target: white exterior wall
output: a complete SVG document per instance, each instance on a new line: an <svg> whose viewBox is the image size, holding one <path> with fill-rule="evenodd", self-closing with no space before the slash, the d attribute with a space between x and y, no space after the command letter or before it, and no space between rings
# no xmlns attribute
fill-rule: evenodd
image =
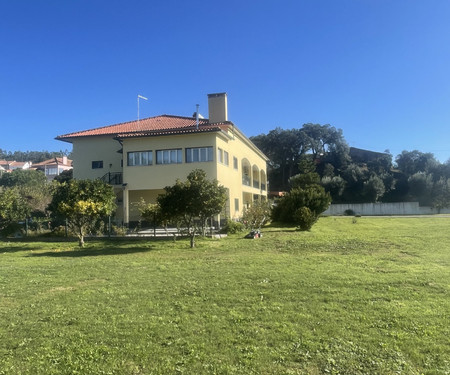
<svg viewBox="0 0 450 375"><path fill-rule="evenodd" d="M399 202L395 203L373 203L351 204L333 204L322 214L336 216L344 215L346 210L353 210L355 214L364 216L403 215L414 215L437 214L439 210L429 207L420 207L418 202ZM450 213L450 209L442 209L439 213Z"/></svg>

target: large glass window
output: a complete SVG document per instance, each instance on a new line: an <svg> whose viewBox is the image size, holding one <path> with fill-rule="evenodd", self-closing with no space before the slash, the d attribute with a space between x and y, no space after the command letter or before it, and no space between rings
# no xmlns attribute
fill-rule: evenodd
<svg viewBox="0 0 450 375"><path fill-rule="evenodd" d="M153 164L153 160L152 151L139 151L137 152L128 152L127 163L128 166L138 166L151 165Z"/></svg>
<svg viewBox="0 0 450 375"><path fill-rule="evenodd" d="M182 163L182 150L180 149L171 149L167 150L157 150L156 153L156 164L175 164Z"/></svg>
<svg viewBox="0 0 450 375"><path fill-rule="evenodd" d="M199 162L206 162L213 161L213 148L211 147L198 147L196 148L186 148L185 150L186 158L186 162L188 163Z"/></svg>

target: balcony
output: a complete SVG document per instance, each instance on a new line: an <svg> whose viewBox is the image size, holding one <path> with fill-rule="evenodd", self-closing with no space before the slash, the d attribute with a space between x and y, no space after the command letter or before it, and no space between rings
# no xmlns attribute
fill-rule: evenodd
<svg viewBox="0 0 450 375"><path fill-rule="evenodd" d="M121 172L109 172L102 177L101 180L111 185L122 185L123 183L123 173Z"/></svg>

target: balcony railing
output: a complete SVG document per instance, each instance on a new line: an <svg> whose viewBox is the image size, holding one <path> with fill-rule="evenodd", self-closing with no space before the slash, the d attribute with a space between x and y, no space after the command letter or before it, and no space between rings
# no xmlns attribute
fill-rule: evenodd
<svg viewBox="0 0 450 375"><path fill-rule="evenodd" d="M121 172L108 172L110 173L106 173L101 179L103 181L111 185L122 185L123 183L123 173Z"/></svg>
<svg viewBox="0 0 450 375"><path fill-rule="evenodd" d="M250 176L244 175L242 177L242 184L247 186L251 186L251 180Z"/></svg>

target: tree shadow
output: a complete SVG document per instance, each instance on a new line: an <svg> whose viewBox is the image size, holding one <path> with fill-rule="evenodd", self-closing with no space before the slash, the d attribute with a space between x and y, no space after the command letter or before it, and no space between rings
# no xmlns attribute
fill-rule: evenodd
<svg viewBox="0 0 450 375"><path fill-rule="evenodd" d="M28 257L70 257L74 258L79 257L105 256L116 255L123 255L139 253L144 253L152 251L156 249L156 246L150 245L152 246L140 247L123 248L116 246L114 247L110 246L104 247L100 249L96 248L83 248L71 250L55 251L49 251L45 252L33 253L29 254Z"/></svg>

